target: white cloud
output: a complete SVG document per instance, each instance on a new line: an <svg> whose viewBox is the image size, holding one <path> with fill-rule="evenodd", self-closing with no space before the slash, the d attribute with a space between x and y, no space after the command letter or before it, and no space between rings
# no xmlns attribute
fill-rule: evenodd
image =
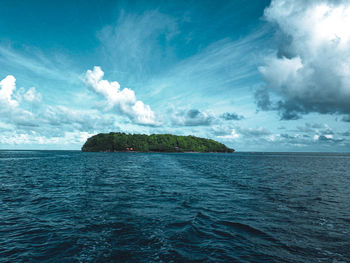
<svg viewBox="0 0 350 263"><path fill-rule="evenodd" d="M0 144L11 145L50 145L63 146L68 144L71 145L82 145L88 138L95 134L93 134L86 132L75 131L71 132L64 132L63 136L47 136L39 134L35 132L25 133L19 133L15 131L13 132L3 134L0 138Z"/></svg>
<svg viewBox="0 0 350 263"><path fill-rule="evenodd" d="M111 82L102 79L104 74L100 67L96 66L91 70L87 70L84 80L87 86L91 87L95 92L100 94L104 96L106 100L106 110L116 110L121 113L127 116L133 121L138 124L151 125L159 125L159 122L157 121L154 113L151 109L149 105L145 105L142 101L136 99L135 94L133 90L127 88L121 89L119 83L115 81Z"/></svg>
<svg viewBox="0 0 350 263"><path fill-rule="evenodd" d="M27 90L23 89L25 88L20 88L18 92L16 92L16 79L13 75L9 75L0 81L0 101L2 106L2 110L20 110L20 103L23 97L26 101L33 103L37 103L41 101L42 97L41 93L39 92L33 87Z"/></svg>
<svg viewBox="0 0 350 263"><path fill-rule="evenodd" d="M226 125L222 125L218 126L213 126L212 129L213 134L218 138L223 139L234 139L241 138L239 139L263 138L267 139L268 138L272 138L271 136L273 135L271 131L265 128L260 126L260 127L253 128L249 127L242 127L238 125L232 125L224 126Z"/></svg>
<svg viewBox="0 0 350 263"><path fill-rule="evenodd" d="M232 129L231 133L227 135L218 136L218 138L225 139L236 139L240 137L240 136L236 131L235 129Z"/></svg>
<svg viewBox="0 0 350 263"><path fill-rule="evenodd" d="M31 112L20 107L20 103L21 97L15 94L16 88L16 80L14 76L9 75L0 81L0 117L2 121L6 121L8 123L13 123L17 125L30 126L32 125L33 118L33 114Z"/></svg>
<svg viewBox="0 0 350 263"><path fill-rule="evenodd" d="M333 139L333 135L331 134L328 134L324 135L327 139Z"/></svg>
<svg viewBox="0 0 350 263"><path fill-rule="evenodd" d="M268 81L270 86L281 92L290 92L289 90L285 91L285 87L286 83L291 83L292 81L299 80L297 74L298 76L298 70L302 68L303 66L300 58L298 57L293 58L289 59L283 57L281 58L271 58L267 59L267 63L264 67L259 67L259 70ZM297 83L296 87L302 83ZM291 90L294 92L297 90Z"/></svg>
<svg viewBox="0 0 350 263"><path fill-rule="evenodd" d="M350 1L335 1L319 0L315 1L293 0L273 0L270 5L265 11L265 16L268 21L277 25L279 29L281 45L276 58L267 58L265 66L258 68L267 82L267 90L280 96L281 100L274 108L282 111L282 118L288 119L295 119L297 114L310 112L329 113L340 113L350 114L350 32L349 28L350 22Z"/></svg>
<svg viewBox="0 0 350 263"><path fill-rule="evenodd" d="M1 133L0 144L9 145L40 145L56 145L54 148L60 147L60 145L73 145L77 148L84 141L85 135L100 132L109 132L119 128L116 124L116 117L108 113L103 114L99 111L95 109L75 109L68 107L57 105L53 106L49 105L42 105L42 95L33 87L29 89L21 88L16 91L16 80L14 76L10 75L0 81L0 127ZM82 138L78 140L77 137Z"/></svg>
<svg viewBox="0 0 350 263"><path fill-rule="evenodd" d="M54 127L60 127L70 131L73 130L91 132L99 130L110 131L119 128L115 125L116 119L108 114L102 114L98 111L94 109L90 110L79 110L70 108L63 106L48 106L39 114L38 114L37 118L44 126L48 125Z"/></svg>
<svg viewBox="0 0 350 263"><path fill-rule="evenodd" d="M30 88L28 91L25 92L23 96L25 100L26 100L33 103L36 102L41 102L42 98L41 94L40 93L36 91L35 87Z"/></svg>
<svg viewBox="0 0 350 263"><path fill-rule="evenodd" d="M14 107L18 106L18 102L17 101L12 99L12 96L16 88L16 80L14 76L10 75L9 75L0 81L0 101L3 107L10 106L10 107Z"/></svg>

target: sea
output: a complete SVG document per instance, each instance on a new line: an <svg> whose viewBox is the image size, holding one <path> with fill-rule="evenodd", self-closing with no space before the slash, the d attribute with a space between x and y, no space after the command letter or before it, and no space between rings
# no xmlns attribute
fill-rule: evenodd
<svg viewBox="0 0 350 263"><path fill-rule="evenodd" d="M334 153L192 153L91 153L76 151L13 151L1 150L0 155L0 262L250 262L350 262L350 154Z"/></svg>

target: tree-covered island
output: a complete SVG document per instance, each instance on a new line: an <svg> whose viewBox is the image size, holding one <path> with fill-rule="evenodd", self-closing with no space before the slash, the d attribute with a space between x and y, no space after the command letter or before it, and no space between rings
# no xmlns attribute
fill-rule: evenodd
<svg viewBox="0 0 350 263"><path fill-rule="evenodd" d="M82 148L82 152L98 152L102 151L109 152L131 151L142 152L213 152L232 153L234 150L225 146L226 145L210 139L201 138L193 136L179 136L168 134L154 134L150 135L140 134L136 134L116 133L112 132L110 133L101 133L88 138Z"/></svg>

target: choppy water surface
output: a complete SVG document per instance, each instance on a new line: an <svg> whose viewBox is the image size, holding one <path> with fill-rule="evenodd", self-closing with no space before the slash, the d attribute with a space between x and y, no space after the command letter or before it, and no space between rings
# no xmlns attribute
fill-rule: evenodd
<svg viewBox="0 0 350 263"><path fill-rule="evenodd" d="M259 154L245 153L223 154L91 153L56 151L0 151L0 262L350 262L350 154Z"/></svg>

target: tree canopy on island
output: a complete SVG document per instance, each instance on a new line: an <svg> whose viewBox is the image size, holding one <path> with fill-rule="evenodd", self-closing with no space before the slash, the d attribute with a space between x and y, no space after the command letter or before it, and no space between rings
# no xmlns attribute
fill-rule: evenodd
<svg viewBox="0 0 350 263"><path fill-rule="evenodd" d="M110 133L100 133L89 138L82 147L82 151L87 152L94 152L105 151L109 152L120 151L154 152L218 152L231 153L235 151L227 147L223 144L213 140L191 136L179 136L168 134L154 134L150 135L140 134L129 134L117 132L117 133L112 132Z"/></svg>

